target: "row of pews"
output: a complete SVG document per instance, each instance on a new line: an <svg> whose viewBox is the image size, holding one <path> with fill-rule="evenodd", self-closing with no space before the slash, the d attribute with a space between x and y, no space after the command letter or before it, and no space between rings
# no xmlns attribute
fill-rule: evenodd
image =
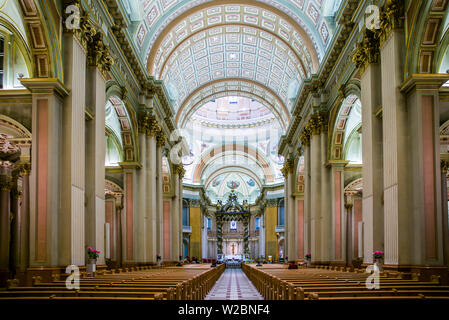
<svg viewBox="0 0 449 320"><path fill-rule="evenodd" d="M391 273L379 272L378 289L372 287L374 274L367 274L364 269L356 269L352 272L350 268L322 266L314 268L287 269L286 265L265 265L261 267L243 264L242 268L244 272L253 283L257 289L266 300L346 300L351 299L355 300L370 299L374 300L391 299L397 300L402 299L449 299L449 286L442 285L438 276L434 276L428 281L419 281L416 274ZM366 285L368 276L371 287Z"/></svg>
<svg viewBox="0 0 449 320"><path fill-rule="evenodd" d="M183 267L172 267L153 269L149 267L135 267L97 272L92 276L82 272L79 281L79 289L69 290L66 285L66 279L61 279L60 275L54 275L51 282L43 282L39 276L33 278L32 286L18 286L17 281L9 280L7 288L0 291L0 300L45 300L49 299L60 300L139 300L200 300L204 298L226 268L223 264L213 268L209 265L188 265Z"/></svg>

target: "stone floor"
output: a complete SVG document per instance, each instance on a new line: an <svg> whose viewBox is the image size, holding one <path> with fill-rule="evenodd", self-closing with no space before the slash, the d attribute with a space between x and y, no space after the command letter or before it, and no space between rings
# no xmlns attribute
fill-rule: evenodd
<svg viewBox="0 0 449 320"><path fill-rule="evenodd" d="M263 298L251 282L243 272L242 269L226 269L204 300L263 300Z"/></svg>

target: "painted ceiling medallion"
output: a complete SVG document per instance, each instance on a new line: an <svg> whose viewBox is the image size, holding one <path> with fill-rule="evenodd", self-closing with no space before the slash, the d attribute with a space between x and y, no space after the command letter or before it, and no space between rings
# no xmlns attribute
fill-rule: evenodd
<svg viewBox="0 0 449 320"><path fill-rule="evenodd" d="M236 189L240 186L240 182L236 181L228 181L227 184L227 186L231 189L235 190Z"/></svg>

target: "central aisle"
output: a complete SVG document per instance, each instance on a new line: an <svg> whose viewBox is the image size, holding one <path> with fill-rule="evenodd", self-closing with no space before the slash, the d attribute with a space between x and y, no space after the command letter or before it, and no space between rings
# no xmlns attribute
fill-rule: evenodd
<svg viewBox="0 0 449 320"><path fill-rule="evenodd" d="M242 269L226 269L204 300L263 300L263 298L251 282L243 272Z"/></svg>

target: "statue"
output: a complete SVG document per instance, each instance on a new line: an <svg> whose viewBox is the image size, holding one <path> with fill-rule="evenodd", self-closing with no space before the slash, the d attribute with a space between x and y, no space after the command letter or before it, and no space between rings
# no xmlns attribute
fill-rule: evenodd
<svg viewBox="0 0 449 320"><path fill-rule="evenodd" d="M244 200L243 203L243 208L246 212L249 208L248 201L246 200Z"/></svg>
<svg viewBox="0 0 449 320"><path fill-rule="evenodd" d="M217 209L220 210L221 210L222 206L222 202L223 201L219 200L217 202Z"/></svg>

